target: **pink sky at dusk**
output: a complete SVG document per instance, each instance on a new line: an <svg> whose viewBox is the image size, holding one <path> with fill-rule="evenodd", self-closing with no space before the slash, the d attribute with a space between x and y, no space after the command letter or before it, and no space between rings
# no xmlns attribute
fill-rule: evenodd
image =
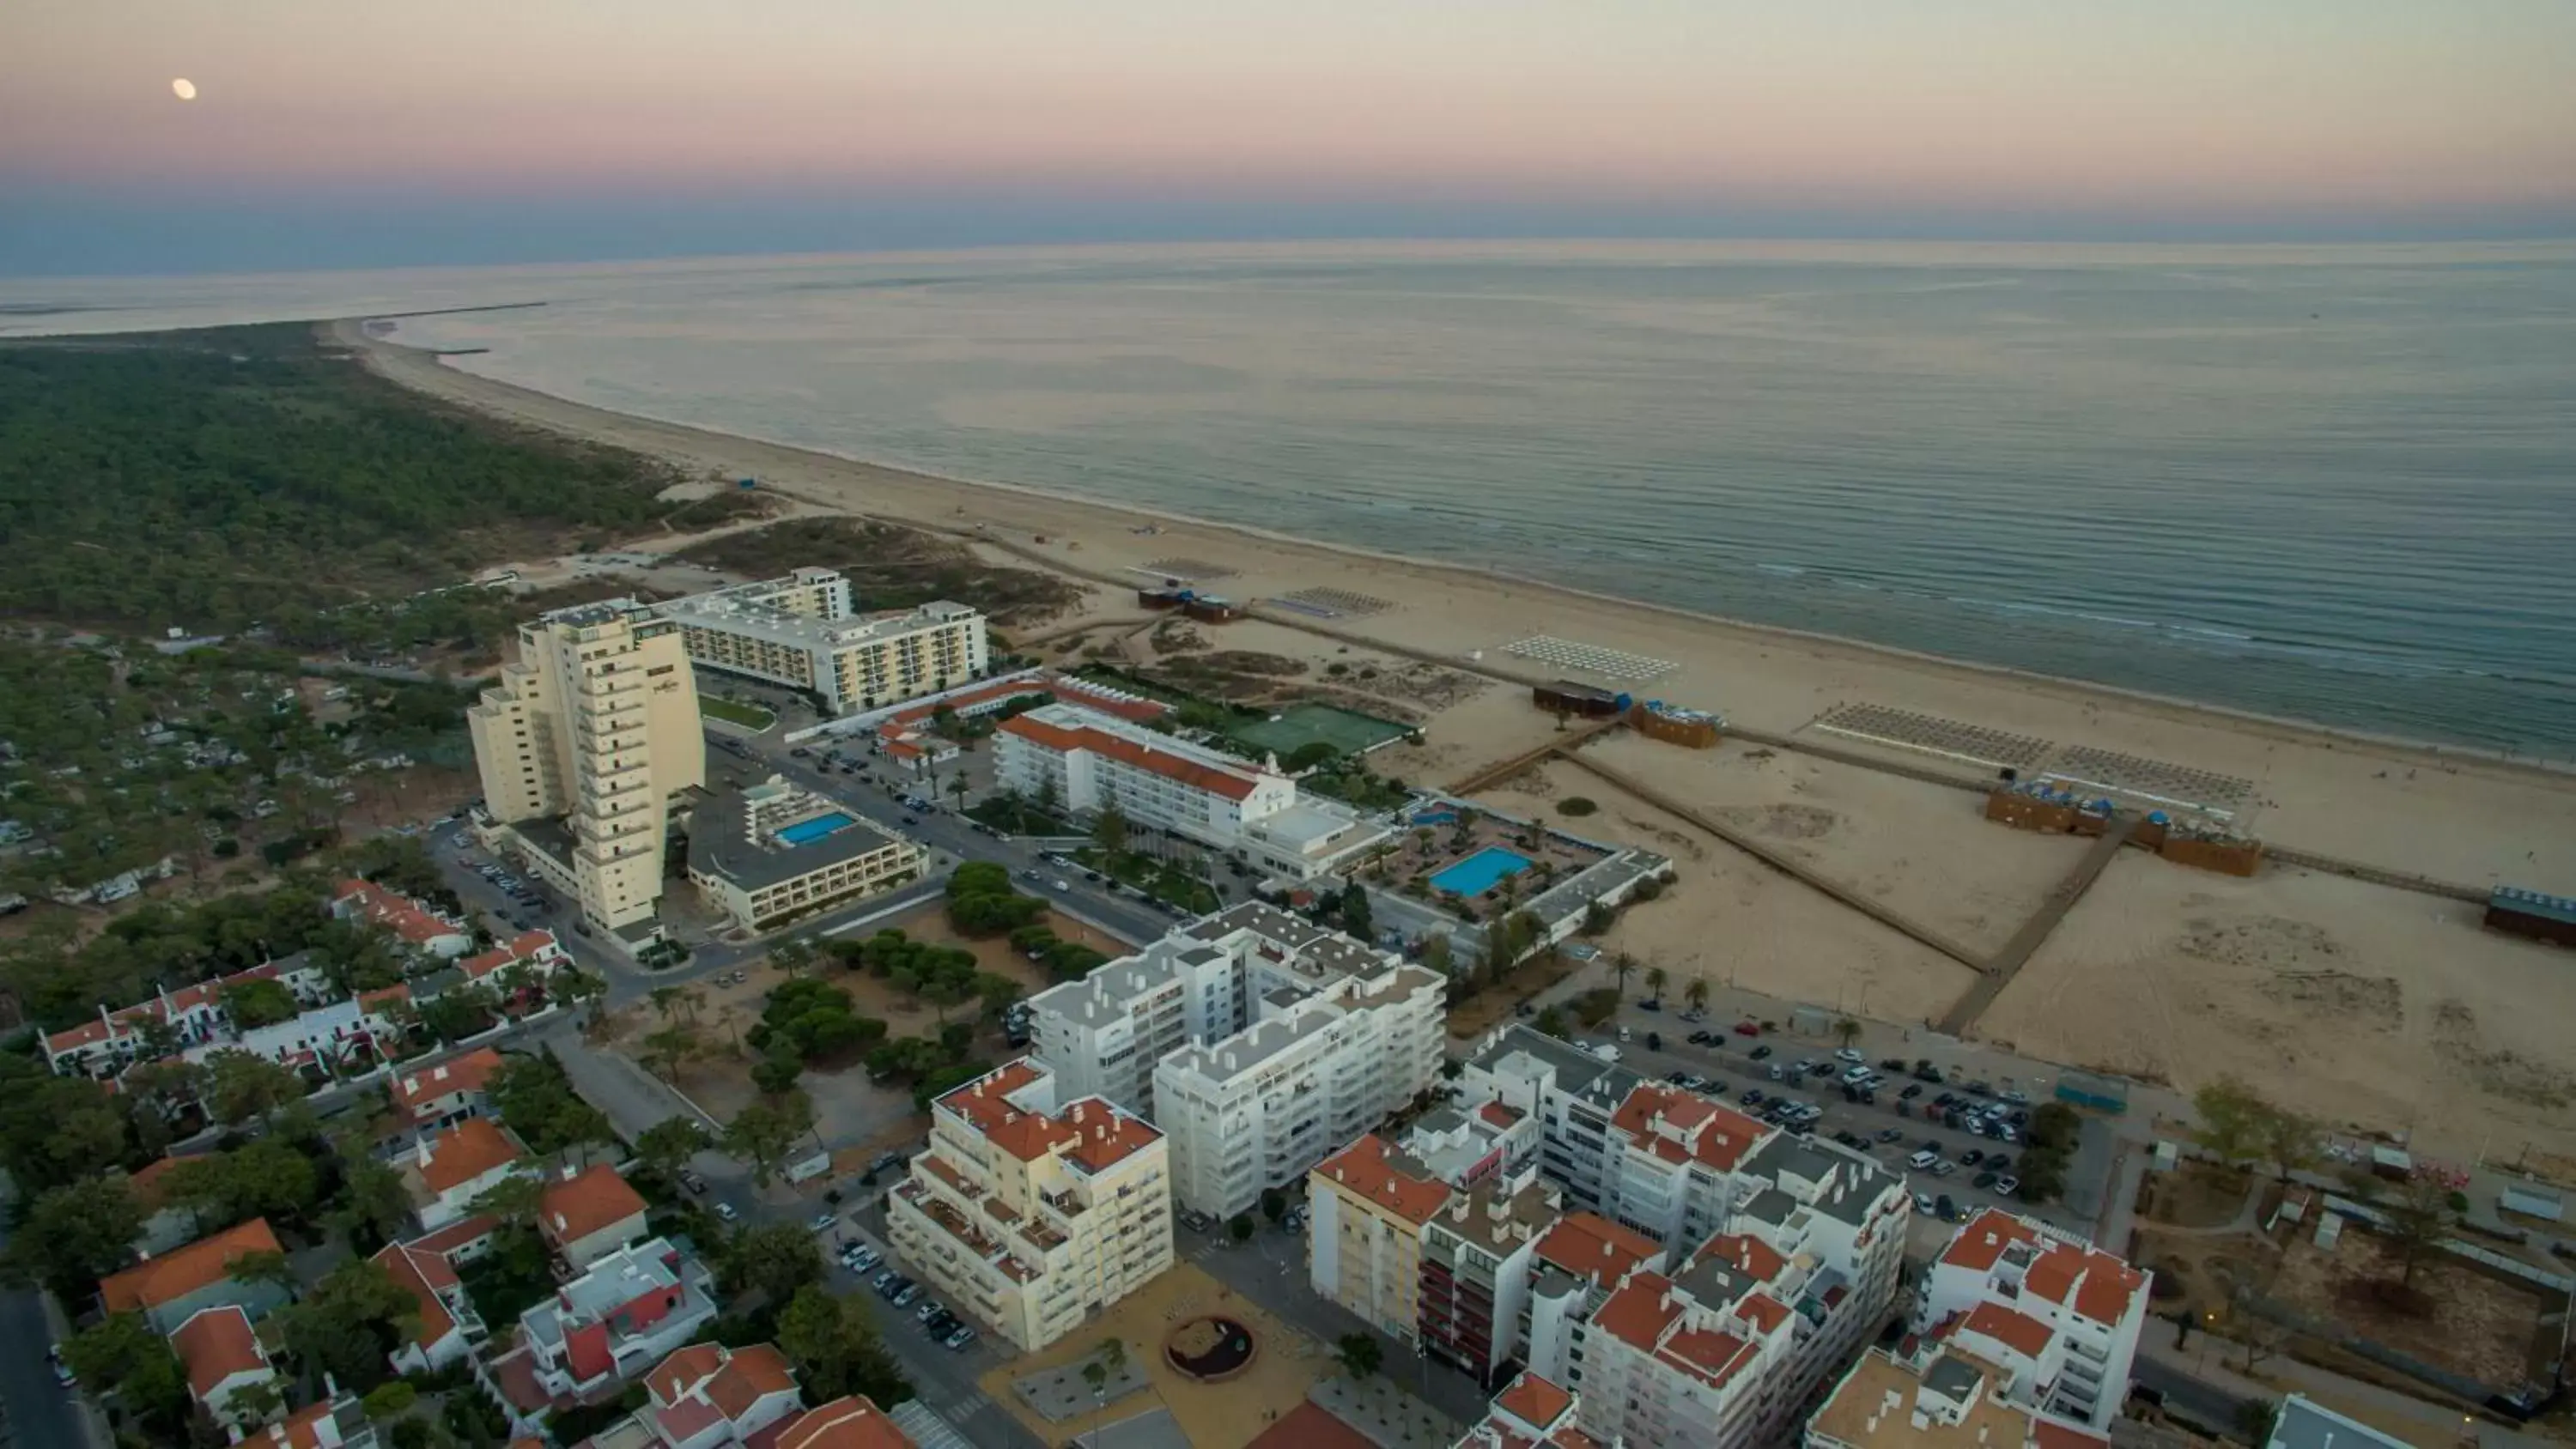
<svg viewBox="0 0 2576 1449"><path fill-rule="evenodd" d="M871 187L1148 189L1191 194L1819 208L1850 214L2375 214L2576 208L2576 5L2563 0L1848 0L1814 5L1742 0L972 0L944 5L870 0L13 0L0 22L0 182L145 202L181 190L315 196L393 188L486 198L759 190L865 198ZM172 98L179 75L201 88L194 103Z"/></svg>

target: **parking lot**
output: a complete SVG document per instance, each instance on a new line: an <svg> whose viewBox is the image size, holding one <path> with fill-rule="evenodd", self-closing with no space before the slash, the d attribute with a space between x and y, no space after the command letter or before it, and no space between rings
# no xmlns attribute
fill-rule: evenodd
<svg viewBox="0 0 2576 1449"><path fill-rule="evenodd" d="M2061 1203L2025 1204L2006 1185L2021 1155L2029 1112L2046 1098L2036 1084L2003 1077L1983 1081L1923 1058L1873 1057L1858 1048L1835 1049L1774 1034L1740 1036L1733 1020L1714 1013L1696 1022L1681 1014L1646 1011L1634 1003L1618 1020L1583 1036L1586 1041L1616 1045L1623 1065L1644 1075L1707 1084L1700 1088L1776 1126L1842 1141L1907 1174L1921 1218L1939 1219L1946 1198L1953 1223L1991 1205L2089 1233L2087 1216ZM2087 1160L2107 1163L2107 1155L2079 1153L2069 1170L2068 1193L2080 1201L2097 1200L2102 1183L2076 1180ZM2109 1124L2088 1117L2082 1131L2108 1135Z"/></svg>

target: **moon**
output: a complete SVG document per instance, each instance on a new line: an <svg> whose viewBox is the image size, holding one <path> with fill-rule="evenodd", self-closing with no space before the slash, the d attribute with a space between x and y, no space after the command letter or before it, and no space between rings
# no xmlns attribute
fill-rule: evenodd
<svg viewBox="0 0 2576 1449"><path fill-rule="evenodd" d="M191 80L183 77L174 79L171 83L171 90L176 97L183 101L191 101L197 97L197 88Z"/></svg>

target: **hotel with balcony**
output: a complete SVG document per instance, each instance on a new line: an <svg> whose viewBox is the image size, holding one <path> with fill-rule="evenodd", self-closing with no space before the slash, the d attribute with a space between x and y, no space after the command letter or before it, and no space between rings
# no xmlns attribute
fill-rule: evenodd
<svg viewBox="0 0 2576 1449"><path fill-rule="evenodd" d="M1170 1157L1164 1133L1097 1095L1059 1097L1057 1077L1041 1063L1023 1058L947 1093L933 1103L930 1141L889 1197L888 1220L894 1248L946 1305L992 1329L1022 1352L1032 1352L1080 1329L1086 1321L1173 1265Z"/></svg>
<svg viewBox="0 0 2576 1449"><path fill-rule="evenodd" d="M1399 959L1265 903L1247 902L1189 924L1076 982L1065 983L1030 997L1035 1052L1058 1074L1068 1095L1099 1095L1154 1120L1153 1072L1158 1063L1184 1046L1232 1036L1259 1018L1259 1001L1283 990L1310 991L1352 975L1381 973Z"/></svg>
<svg viewBox="0 0 2576 1449"><path fill-rule="evenodd" d="M687 867L690 880L706 902L718 906L737 929L758 933L878 894L919 876L925 853L915 842L876 831L833 802L774 775L758 786L714 794L693 807L689 822Z"/></svg>
<svg viewBox="0 0 2576 1449"><path fill-rule="evenodd" d="M1331 1152L1374 1129L1438 1079L1445 1017L1444 979L1434 972L1388 957L1370 974L1341 976L1318 987L1284 984L1251 997L1252 1024L1238 1033L1169 1054L1153 1069L1155 1122L1170 1136L1175 1196L1186 1206L1223 1218L1251 1209L1265 1189L1292 1187Z"/></svg>
<svg viewBox="0 0 2576 1449"><path fill-rule="evenodd" d="M860 615L854 609L849 581L835 570L801 567L785 577L737 585L662 603L656 612L679 627L688 658L698 665L800 690L819 697L829 715L844 715L947 689L978 677L990 663L985 619L976 609L942 600L907 610Z"/></svg>
<svg viewBox="0 0 2576 1449"><path fill-rule="evenodd" d="M1989 1208L1962 1226L1922 1279L1911 1316L1923 1358L1948 1350L1969 1356L1994 1370L1990 1393L2021 1407L2104 1434L2120 1413L2149 1300L2149 1274L2061 1229Z"/></svg>
<svg viewBox="0 0 2576 1449"><path fill-rule="evenodd" d="M1242 861L1273 877L1291 881L1316 880L1388 837L1391 827L1330 799L1307 796L1270 761L1256 764L1161 733L1143 724L1070 703L1055 703L1004 720L995 735L997 779L1003 788L1032 799L1052 799L1080 816L1114 809L1134 826L1167 831Z"/></svg>
<svg viewBox="0 0 2576 1449"><path fill-rule="evenodd" d="M704 785L704 749L694 683L677 626L629 598L553 611L520 627L518 657L467 714L485 799L487 844L520 855L537 875L577 902L595 936L632 951L656 939L669 807L675 795Z"/></svg>

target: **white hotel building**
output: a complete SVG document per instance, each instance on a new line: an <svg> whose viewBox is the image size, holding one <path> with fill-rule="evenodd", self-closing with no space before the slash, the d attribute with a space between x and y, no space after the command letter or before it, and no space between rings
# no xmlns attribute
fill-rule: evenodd
<svg viewBox="0 0 2576 1449"><path fill-rule="evenodd" d="M1076 982L1062 984L1030 997L1034 1048L1074 1094L1097 1094L1153 1120L1156 1064L1185 1046L1230 1037L1258 1019L1255 1002L1282 989L1313 990L1349 976L1380 974L1395 960L1340 933L1260 902L1247 902L1189 924Z"/></svg>
<svg viewBox="0 0 2576 1449"><path fill-rule="evenodd" d="M732 586L659 604L655 611L679 626L688 658L696 664L810 692L823 700L831 714L847 714L946 689L978 677L990 664L984 616L967 605L940 600L907 610L858 617L847 577L830 569L801 568L784 577Z"/></svg>
<svg viewBox="0 0 2576 1449"><path fill-rule="evenodd" d="M1307 797L1269 761L1257 766L1133 722L1061 702L1004 720L996 734L997 777L1002 787L1033 799L1050 798L1079 815L1114 808L1133 825L1172 832L1290 880L1314 880L1389 835L1388 827L1332 800Z"/></svg>

